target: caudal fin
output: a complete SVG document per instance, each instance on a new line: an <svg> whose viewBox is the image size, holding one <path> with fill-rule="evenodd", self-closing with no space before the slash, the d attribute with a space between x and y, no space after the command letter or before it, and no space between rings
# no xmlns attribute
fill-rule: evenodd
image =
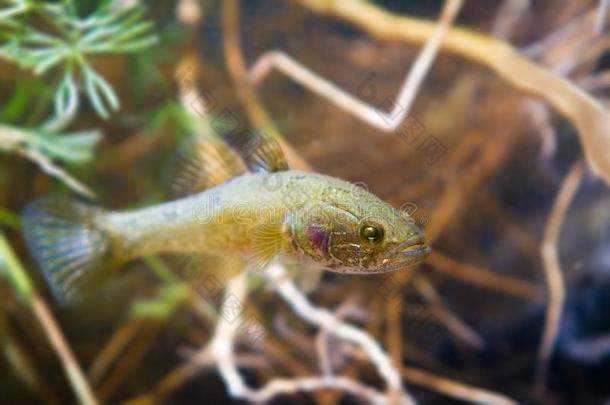
<svg viewBox="0 0 610 405"><path fill-rule="evenodd" d="M42 199L29 204L24 211L23 233L29 250L41 269L56 298L61 302L67 304L78 302L86 291L94 287L112 271L113 265L110 242L106 233L97 226L98 219L102 212L99 208L68 200L54 199Z"/></svg>

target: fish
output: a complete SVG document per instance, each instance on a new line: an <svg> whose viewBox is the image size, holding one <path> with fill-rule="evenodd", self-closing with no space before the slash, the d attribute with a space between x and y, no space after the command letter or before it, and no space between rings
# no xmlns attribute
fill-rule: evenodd
<svg viewBox="0 0 610 405"><path fill-rule="evenodd" d="M243 153L218 136L202 136L188 146L177 161L172 183L176 199L156 205L128 211L109 211L82 201L50 197L39 199L26 206L23 216L23 235L28 249L40 268L57 300L68 304L76 302L129 261L149 255L172 253L196 253L219 257L228 255L241 258L253 268L262 270L277 256L294 263L302 263L304 271L309 268L349 274L377 274L398 270L422 261L430 252L423 232L409 214L393 207L362 187L328 175L289 169L278 141L269 136L257 133L242 148Z"/></svg>

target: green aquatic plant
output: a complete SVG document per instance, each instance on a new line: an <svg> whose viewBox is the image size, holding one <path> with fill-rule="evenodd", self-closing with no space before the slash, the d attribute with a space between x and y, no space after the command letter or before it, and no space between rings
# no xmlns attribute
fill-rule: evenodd
<svg viewBox="0 0 610 405"><path fill-rule="evenodd" d="M80 102L79 90L84 91L96 112L103 118L108 118L111 112L118 110L120 104L119 99L111 85L93 67L90 61L91 56L134 52L150 46L159 40L152 32L153 24L142 19L144 11L140 6L114 6L109 2L104 2L93 12L84 18L80 16L74 1L66 0L56 3L33 0L5 0L0 8L0 58L32 71L37 76L47 75L53 71L58 74L59 79L54 91L54 104L55 114L59 117L73 117Z"/></svg>
<svg viewBox="0 0 610 405"><path fill-rule="evenodd" d="M0 123L0 151L18 154L34 162L44 171L62 181L73 190L88 197L93 197L93 193L85 186L79 182L54 163L54 160L75 164L88 162L93 157L93 149L101 137L101 132L93 130L87 130L69 133L62 133L51 130L47 125L35 128L22 128L15 126L11 126Z"/></svg>
<svg viewBox="0 0 610 405"><path fill-rule="evenodd" d="M4 234L0 231L0 277L8 280L19 297L29 308L46 334L48 341L61 362L65 373L80 404L97 404L94 395L78 363L66 341L60 328L48 307L36 289L22 264L15 254Z"/></svg>
<svg viewBox="0 0 610 405"><path fill-rule="evenodd" d="M0 58L45 79L45 83L50 83L54 114L47 120L38 125L24 126L14 123L18 121L32 121L30 116L21 120L15 119L28 103L37 95L28 90L24 96L18 87L12 101L19 100L23 101L7 105L12 107L0 115L0 150L11 153L16 153L36 163L47 173L60 179L76 192L91 197L92 193L55 164L55 160L70 163L85 163L91 159L93 148L100 138L100 131L90 130L74 132L65 131L75 117L83 92L98 115L106 119L119 108L120 102L116 92L106 79L96 71L91 61L94 56L135 52L155 44L159 38L152 33L153 23L143 20L144 9L137 5L120 5L116 2L104 1L92 12L83 17L73 0L54 2L35 0L0 0ZM18 113L14 112L16 104Z"/></svg>

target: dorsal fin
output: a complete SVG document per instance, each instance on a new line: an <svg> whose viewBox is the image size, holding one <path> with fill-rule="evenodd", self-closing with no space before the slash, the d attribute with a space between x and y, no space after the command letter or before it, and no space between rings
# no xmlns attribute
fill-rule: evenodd
<svg viewBox="0 0 610 405"><path fill-rule="evenodd" d="M178 197L194 194L223 183L234 177L244 174L247 170L244 162L238 154L221 139L217 137L207 135L198 137L182 146L176 155L172 175L170 179L170 188L173 196Z"/></svg>
<svg viewBox="0 0 610 405"><path fill-rule="evenodd" d="M230 139L230 143L240 150L249 170L253 172L269 172L267 173L289 170L286 159L279 143L275 138L263 132L249 132Z"/></svg>

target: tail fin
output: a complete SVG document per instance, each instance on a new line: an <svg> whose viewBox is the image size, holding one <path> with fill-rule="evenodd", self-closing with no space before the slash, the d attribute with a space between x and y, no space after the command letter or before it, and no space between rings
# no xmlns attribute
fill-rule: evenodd
<svg viewBox="0 0 610 405"><path fill-rule="evenodd" d="M57 299L64 304L76 303L87 290L92 288L112 271L113 263L109 239L106 233L97 226L99 216L103 213L101 209L73 201L57 199L42 199L29 204L24 211L23 233L30 252L37 262Z"/></svg>

